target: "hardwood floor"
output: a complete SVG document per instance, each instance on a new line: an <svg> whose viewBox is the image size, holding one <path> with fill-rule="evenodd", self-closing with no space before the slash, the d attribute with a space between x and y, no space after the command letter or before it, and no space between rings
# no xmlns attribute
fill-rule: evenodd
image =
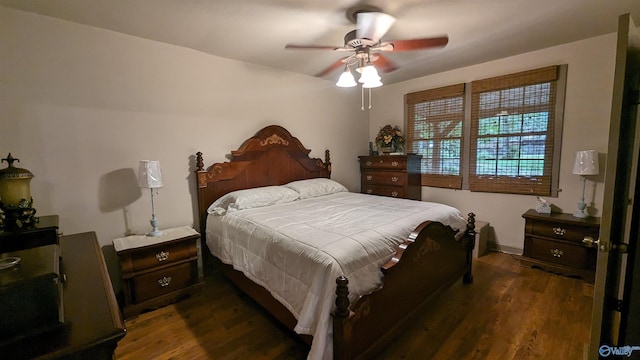
<svg viewBox="0 0 640 360"><path fill-rule="evenodd" d="M490 253L474 262L474 283L466 286L460 281L432 302L415 319L402 335L381 354L379 359L566 359L583 359L583 352L589 338L593 286L579 280L520 266L516 256L500 253ZM219 273L206 277L203 294L141 315L125 322L128 334L119 342L115 355L115 359L305 359L308 346L287 330L279 326L255 304L243 297Z"/></svg>

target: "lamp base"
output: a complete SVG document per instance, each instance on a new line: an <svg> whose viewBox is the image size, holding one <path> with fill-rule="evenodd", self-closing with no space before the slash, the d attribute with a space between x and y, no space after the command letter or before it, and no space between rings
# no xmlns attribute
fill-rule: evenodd
<svg viewBox="0 0 640 360"><path fill-rule="evenodd" d="M578 211L572 215L577 218L585 218L589 217L589 215L583 212L579 211Z"/></svg>
<svg viewBox="0 0 640 360"><path fill-rule="evenodd" d="M587 205L584 201L584 194L582 198L577 204L577 210L573 215L574 217L579 218L585 218L589 217L589 216L586 210L587 206ZM583 189L583 194L584 192L584 187Z"/></svg>
<svg viewBox="0 0 640 360"><path fill-rule="evenodd" d="M155 218L155 213L152 214L152 220L151 218L150 223L152 227L152 231L146 234L147 236L152 237L157 237L163 235L163 233L158 227L158 221L156 217Z"/></svg>
<svg viewBox="0 0 640 360"><path fill-rule="evenodd" d="M156 237L164 235L162 231L158 229L155 229L150 232L146 234L147 236L152 237Z"/></svg>

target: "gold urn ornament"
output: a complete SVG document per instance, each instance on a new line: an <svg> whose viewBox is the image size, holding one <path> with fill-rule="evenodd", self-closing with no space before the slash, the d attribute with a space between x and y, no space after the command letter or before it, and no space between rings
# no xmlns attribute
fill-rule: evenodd
<svg viewBox="0 0 640 360"><path fill-rule="evenodd" d="M9 167L0 170L0 209L4 214L4 218L0 220L0 225L6 230L12 230L24 228L34 225L39 220L35 216L36 210L32 207L33 201L30 192L30 182L34 175L28 170L15 167L12 163L21 161L13 157L10 152L6 158L0 160L2 163L7 162Z"/></svg>

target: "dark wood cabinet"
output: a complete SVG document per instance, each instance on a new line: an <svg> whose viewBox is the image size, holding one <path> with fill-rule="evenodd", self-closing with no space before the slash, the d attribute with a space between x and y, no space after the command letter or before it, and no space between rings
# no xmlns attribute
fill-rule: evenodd
<svg viewBox="0 0 640 360"><path fill-rule="evenodd" d="M22 250L40 246L55 244L59 243L58 225L59 219L58 215L39 216L39 221L32 227L10 231L0 231L0 253Z"/></svg>
<svg viewBox="0 0 640 360"><path fill-rule="evenodd" d="M361 176L361 192L367 194L379 195L410 199L421 200L421 186L420 163L421 155L392 155L370 156L359 156Z"/></svg>
<svg viewBox="0 0 640 360"><path fill-rule="evenodd" d="M118 342L126 333L125 328L106 267L105 262L95 232L83 233L60 237L59 244L61 257L60 264L60 273L63 280L63 303L64 321L62 326L58 329L7 344L0 344L0 357L10 359L113 359L113 354Z"/></svg>
<svg viewBox="0 0 640 360"><path fill-rule="evenodd" d="M590 245L590 241L598 241L600 220L598 217L577 218L570 214L561 213L541 214L531 209L522 215L525 220L525 238L523 255L521 259L521 264L529 266L536 266L546 270L566 275L579 277L590 283L594 283L597 255L597 248Z"/></svg>
<svg viewBox="0 0 640 360"><path fill-rule="evenodd" d="M144 235L130 236L114 240L113 243L119 259L124 291L124 304L123 311L125 318L133 317L145 310L153 309L173 302L183 297L199 293L202 287L197 268L197 241L200 237L199 233L190 227L181 227L163 230L163 235L156 237L151 237Z"/></svg>

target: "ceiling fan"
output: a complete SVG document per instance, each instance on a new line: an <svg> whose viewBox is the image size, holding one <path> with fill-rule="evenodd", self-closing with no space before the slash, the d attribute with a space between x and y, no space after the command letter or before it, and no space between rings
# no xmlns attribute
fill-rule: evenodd
<svg viewBox="0 0 640 360"><path fill-rule="evenodd" d="M433 48L444 47L448 42L448 36L404 40L382 41L381 39L396 21L394 17L382 12L375 8L370 7L366 8L354 9L347 12L347 17L357 25L356 29L346 34L344 38L344 46L305 45L287 44L285 49L301 49L332 50L342 52L350 52L353 53L340 59L315 75L322 77L341 67L348 71L349 67L355 64L359 72L367 65L373 65L383 72L391 72L398 68L395 64L380 52L393 52L419 50Z"/></svg>

